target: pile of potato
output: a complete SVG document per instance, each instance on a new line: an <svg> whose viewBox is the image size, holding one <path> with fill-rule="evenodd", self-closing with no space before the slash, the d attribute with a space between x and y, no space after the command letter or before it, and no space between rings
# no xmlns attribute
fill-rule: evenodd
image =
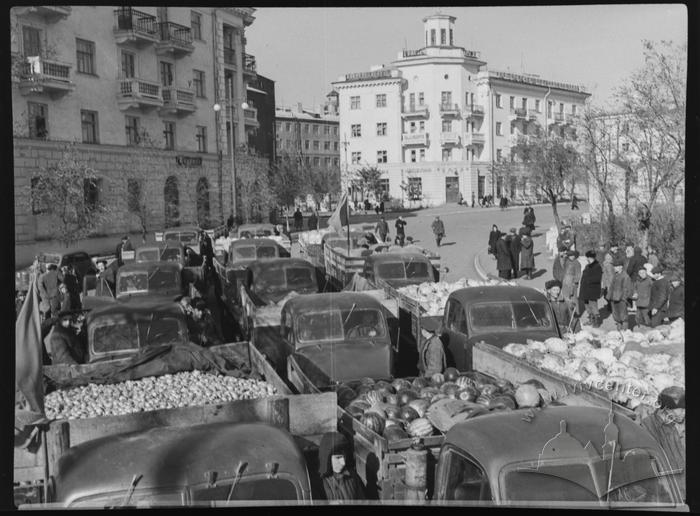
<svg viewBox="0 0 700 516"><path fill-rule="evenodd" d="M195 370L191 372L183 372L122 382L114 384L93 384L49 393L45 398L45 411L48 419L78 419L105 416L111 416L156 410L224 403L239 400L263 398L277 394L274 386L262 381L220 375Z"/></svg>
<svg viewBox="0 0 700 516"><path fill-rule="evenodd" d="M420 306L431 316L436 316L443 315L445 306L449 295L456 290L468 287L477 287L495 285L509 285L516 286L517 282L495 279L483 281L461 278L454 282L427 282L416 285L411 285L397 289L402 294L420 303Z"/></svg>

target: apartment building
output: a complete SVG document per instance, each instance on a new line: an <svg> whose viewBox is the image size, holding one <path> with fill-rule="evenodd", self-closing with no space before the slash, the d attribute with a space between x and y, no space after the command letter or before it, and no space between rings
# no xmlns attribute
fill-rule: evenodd
<svg viewBox="0 0 700 516"><path fill-rule="evenodd" d="M46 215L28 203L32 176L39 167L50 166L59 156L64 141L74 142L98 178L98 192L92 192L114 211L109 224L98 231L106 235L137 230L138 222L132 210L136 196L148 200L153 228L192 222L214 224L226 219L232 207L232 184L229 169L230 141L248 142L248 133L260 128L255 106L243 107L248 97L246 86L257 78L255 57L245 53L245 30L254 22L254 8L61 6L13 7L12 12L12 105L14 125L14 170L16 239L18 243L52 237L46 226ZM135 149L147 142L151 148L149 164L134 164ZM167 209L175 203L177 209Z"/></svg>
<svg viewBox="0 0 700 516"><path fill-rule="evenodd" d="M271 164L275 161L275 143L276 139L275 132L276 127L275 120L276 109L275 100L275 85L274 81L257 73L255 78L247 82L247 103L250 109L256 110L250 118L251 123L254 117L258 125L248 132L248 147L255 150L258 155L268 159Z"/></svg>
<svg viewBox="0 0 700 516"><path fill-rule="evenodd" d="M454 16L438 14L423 19L425 46L417 50L402 50L389 66L374 66L367 72L346 74L332 84L338 95L341 144L346 143L347 151L341 154L341 168L346 179L355 170L364 166L376 166L384 172L383 188L387 194L409 205L431 206L458 201L461 195L467 202L488 195L516 197L533 194L534 186L518 182L504 185L494 171L494 163L508 158L510 149L519 134L532 134L537 128L564 136L572 136L573 120L589 95L582 86L545 80L536 76L487 70L487 62L481 59L478 52L455 45Z"/></svg>

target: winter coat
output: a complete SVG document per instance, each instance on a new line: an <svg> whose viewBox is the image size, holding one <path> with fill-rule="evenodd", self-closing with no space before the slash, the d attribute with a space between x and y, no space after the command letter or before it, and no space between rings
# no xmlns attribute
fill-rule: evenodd
<svg viewBox="0 0 700 516"><path fill-rule="evenodd" d="M344 435L338 432L329 432L323 435L319 447L319 470L327 500L355 500L365 498L363 487L353 467L349 441ZM333 473L331 458L333 454L341 454L345 456L346 467L341 473Z"/></svg>
<svg viewBox="0 0 700 516"><path fill-rule="evenodd" d="M66 286L68 293L70 297L70 303L73 309L79 309L81 305L80 296L81 289L79 285L77 277L71 273L67 273L63 275L62 281Z"/></svg>
<svg viewBox="0 0 700 516"><path fill-rule="evenodd" d="M575 297L577 292L579 282L581 278L581 264L576 260L571 260L567 258L567 261L564 267L564 276L562 280L562 285L561 294L564 299Z"/></svg>
<svg viewBox="0 0 700 516"><path fill-rule="evenodd" d="M666 277L662 277L653 281L651 289L650 300L648 307L650 310L655 309L659 311L665 310L667 306L669 297L670 285L668 280Z"/></svg>
<svg viewBox="0 0 700 516"><path fill-rule="evenodd" d="M378 233L385 239L388 234L389 234L389 227L387 222L385 221L379 221L375 227L375 231Z"/></svg>
<svg viewBox="0 0 700 516"><path fill-rule="evenodd" d="M532 211L528 211L524 216L522 223L523 225L528 227L533 226L534 226L535 222L535 216L533 212Z"/></svg>
<svg viewBox="0 0 700 516"><path fill-rule="evenodd" d="M511 270L512 266L511 258L507 242L503 238L499 238L495 245L495 251L497 262L497 270L501 271L504 270Z"/></svg>
<svg viewBox="0 0 700 516"><path fill-rule="evenodd" d="M311 230L316 230L318 227L318 219L315 214L312 213L309 218L308 221L308 229Z"/></svg>
<svg viewBox="0 0 700 516"><path fill-rule="evenodd" d="M637 295L636 302L636 306L645 308L649 306L650 301L651 297L651 291L653 283L653 279L647 277L643 279L638 279L635 285L635 292Z"/></svg>
<svg viewBox="0 0 700 516"><path fill-rule="evenodd" d="M395 223L395 226L397 235L405 235L405 227L407 223L403 220L399 220L397 219Z"/></svg>
<svg viewBox="0 0 700 516"><path fill-rule="evenodd" d="M548 299L556 318L557 323L562 332L568 327L569 322L571 318L571 313L568 305L561 296L557 299Z"/></svg>
<svg viewBox="0 0 700 516"><path fill-rule="evenodd" d="M499 238L501 233L498 230L494 231L492 230L489 234L488 246L489 252L490 253L495 255L496 251L495 245Z"/></svg>
<svg viewBox="0 0 700 516"><path fill-rule="evenodd" d="M601 287L604 289L609 289L611 285L614 274L614 268L611 255L607 254L604 261L602 265L602 272Z"/></svg>
<svg viewBox="0 0 700 516"><path fill-rule="evenodd" d="M562 259L557 256L554 261L552 274L553 278L559 281L563 281L564 275L564 271L565 265L568 260L567 258Z"/></svg>
<svg viewBox="0 0 700 516"><path fill-rule="evenodd" d="M526 235L521 238L521 245L520 268L523 269L535 269L534 254L534 241L530 236Z"/></svg>
<svg viewBox="0 0 700 516"><path fill-rule="evenodd" d="M49 336L49 342L53 365L62 364L79 364L84 362L84 352L80 347L79 340L70 328L64 328L57 322Z"/></svg>
<svg viewBox="0 0 700 516"><path fill-rule="evenodd" d="M619 273L615 273L610 287L609 288L606 299L614 302L621 301L625 301L632 296L633 290L633 286L631 280L624 270Z"/></svg>
<svg viewBox="0 0 700 516"><path fill-rule="evenodd" d="M603 271L601 266L596 260L591 263L586 265L582 272L580 284L579 298L586 302L590 300L595 301L601 297L601 283Z"/></svg>
<svg viewBox="0 0 700 516"><path fill-rule="evenodd" d="M435 235L444 235L445 231L444 224L442 220L434 220L431 226L432 230Z"/></svg>
<svg viewBox="0 0 700 516"><path fill-rule="evenodd" d="M684 317L684 285L680 284L678 287L670 289L669 300L667 314L668 318L675 317Z"/></svg>
<svg viewBox="0 0 700 516"><path fill-rule="evenodd" d="M58 272L55 270L45 272L39 278L39 293L42 300L46 300L57 297L59 293L58 289L59 279Z"/></svg>
<svg viewBox="0 0 700 516"><path fill-rule="evenodd" d="M628 263L626 271L630 278L636 278L638 275L638 271L643 268L643 267L646 262L646 258L642 255L642 251L640 247L634 247L634 255L630 259Z"/></svg>
<svg viewBox="0 0 700 516"><path fill-rule="evenodd" d="M509 250L512 256L516 261L521 249L521 240L520 236L516 234L510 237L509 246Z"/></svg>
<svg viewBox="0 0 700 516"><path fill-rule="evenodd" d="M444 372L446 365L446 358L442 341L436 334L428 339L421 338L421 343L419 347L419 359L418 368L425 377L431 377L435 374Z"/></svg>

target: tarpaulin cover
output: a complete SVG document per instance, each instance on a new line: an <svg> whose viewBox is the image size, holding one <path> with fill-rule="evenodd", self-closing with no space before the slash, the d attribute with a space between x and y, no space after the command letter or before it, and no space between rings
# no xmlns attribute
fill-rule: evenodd
<svg viewBox="0 0 700 516"><path fill-rule="evenodd" d="M232 354L223 356L193 343L171 343L159 346L144 348L128 360L123 361L91 365L88 371L79 366L56 366L44 368L44 374L50 386L62 389L94 383L98 384L115 383L147 377L194 370L207 371L216 371L229 376L251 376L249 367Z"/></svg>

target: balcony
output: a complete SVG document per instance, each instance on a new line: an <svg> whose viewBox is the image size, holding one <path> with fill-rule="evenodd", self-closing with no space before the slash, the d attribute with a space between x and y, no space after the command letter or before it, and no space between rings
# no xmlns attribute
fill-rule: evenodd
<svg viewBox="0 0 700 516"><path fill-rule="evenodd" d="M482 119L484 115L484 107L480 105L473 104L465 106L463 113L466 119L481 117Z"/></svg>
<svg viewBox="0 0 700 516"><path fill-rule="evenodd" d="M442 132L440 135L440 142L442 146L451 145L460 145L460 134L455 132Z"/></svg>
<svg viewBox="0 0 700 516"><path fill-rule="evenodd" d="M445 103L440 105L440 112L441 116L445 117L450 116L460 116L461 114L458 104Z"/></svg>
<svg viewBox="0 0 700 516"><path fill-rule="evenodd" d="M528 109L528 119L531 121L536 121L540 113L540 112L535 109Z"/></svg>
<svg viewBox="0 0 700 516"><path fill-rule="evenodd" d="M141 46L159 42L159 25L155 16L136 10L130 7L122 7L114 11L115 20L114 33L115 39L117 44L132 43Z"/></svg>
<svg viewBox="0 0 700 516"><path fill-rule="evenodd" d="M161 87L159 83L136 78L124 78L117 81L117 89L118 105L121 110L125 110L131 108L135 108L139 109L153 107L162 107L164 103L161 91Z"/></svg>
<svg viewBox="0 0 700 516"><path fill-rule="evenodd" d="M244 118L244 122L245 126L250 127L254 127L256 128L260 126L257 117L257 109L253 107L243 108Z"/></svg>
<svg viewBox="0 0 700 516"><path fill-rule="evenodd" d="M424 105L422 106L416 106L412 105L402 111L402 118L429 118L429 112L428 107Z"/></svg>
<svg viewBox="0 0 700 516"><path fill-rule="evenodd" d="M192 114L196 109L194 101L194 91L189 89L179 88L172 86L167 87L162 87L162 93L163 105L160 111L163 114L174 114L178 115L185 114Z"/></svg>
<svg viewBox="0 0 700 516"><path fill-rule="evenodd" d="M250 75L254 77L257 75L256 68L256 59L254 56L243 53L243 71L244 75L246 74Z"/></svg>
<svg viewBox="0 0 700 516"><path fill-rule="evenodd" d="M159 30L160 40L156 45L156 53L159 55L169 55L173 57L179 57L190 54L194 51L193 39L191 29L185 26L170 22L159 23Z"/></svg>
<svg viewBox="0 0 700 516"><path fill-rule="evenodd" d="M15 11L17 16L35 15L42 18L46 22L51 23L66 19L71 13L71 6L27 6L25 7L15 7Z"/></svg>
<svg viewBox="0 0 700 516"><path fill-rule="evenodd" d="M527 117L527 109L523 108L511 108L509 117L511 121L521 120L525 120Z"/></svg>
<svg viewBox="0 0 700 516"><path fill-rule="evenodd" d="M485 142L485 137L484 133L466 133L466 147L484 146Z"/></svg>
<svg viewBox="0 0 700 516"><path fill-rule="evenodd" d="M25 62L21 63L19 69L19 88L22 95L48 94L52 97L59 96L72 91L75 89L75 85L71 80L71 65L36 56L26 58Z"/></svg>
<svg viewBox="0 0 700 516"><path fill-rule="evenodd" d="M402 134L402 145L406 146L413 145L427 146L428 142L428 134L424 132L418 133L406 133Z"/></svg>
<svg viewBox="0 0 700 516"><path fill-rule="evenodd" d="M573 124L575 121L576 115L572 113L568 113L564 115L564 124L567 125L573 125Z"/></svg>
<svg viewBox="0 0 700 516"><path fill-rule="evenodd" d="M564 113L559 112L561 113L555 113L554 116L554 123L557 124L563 124L565 119L564 114Z"/></svg>

